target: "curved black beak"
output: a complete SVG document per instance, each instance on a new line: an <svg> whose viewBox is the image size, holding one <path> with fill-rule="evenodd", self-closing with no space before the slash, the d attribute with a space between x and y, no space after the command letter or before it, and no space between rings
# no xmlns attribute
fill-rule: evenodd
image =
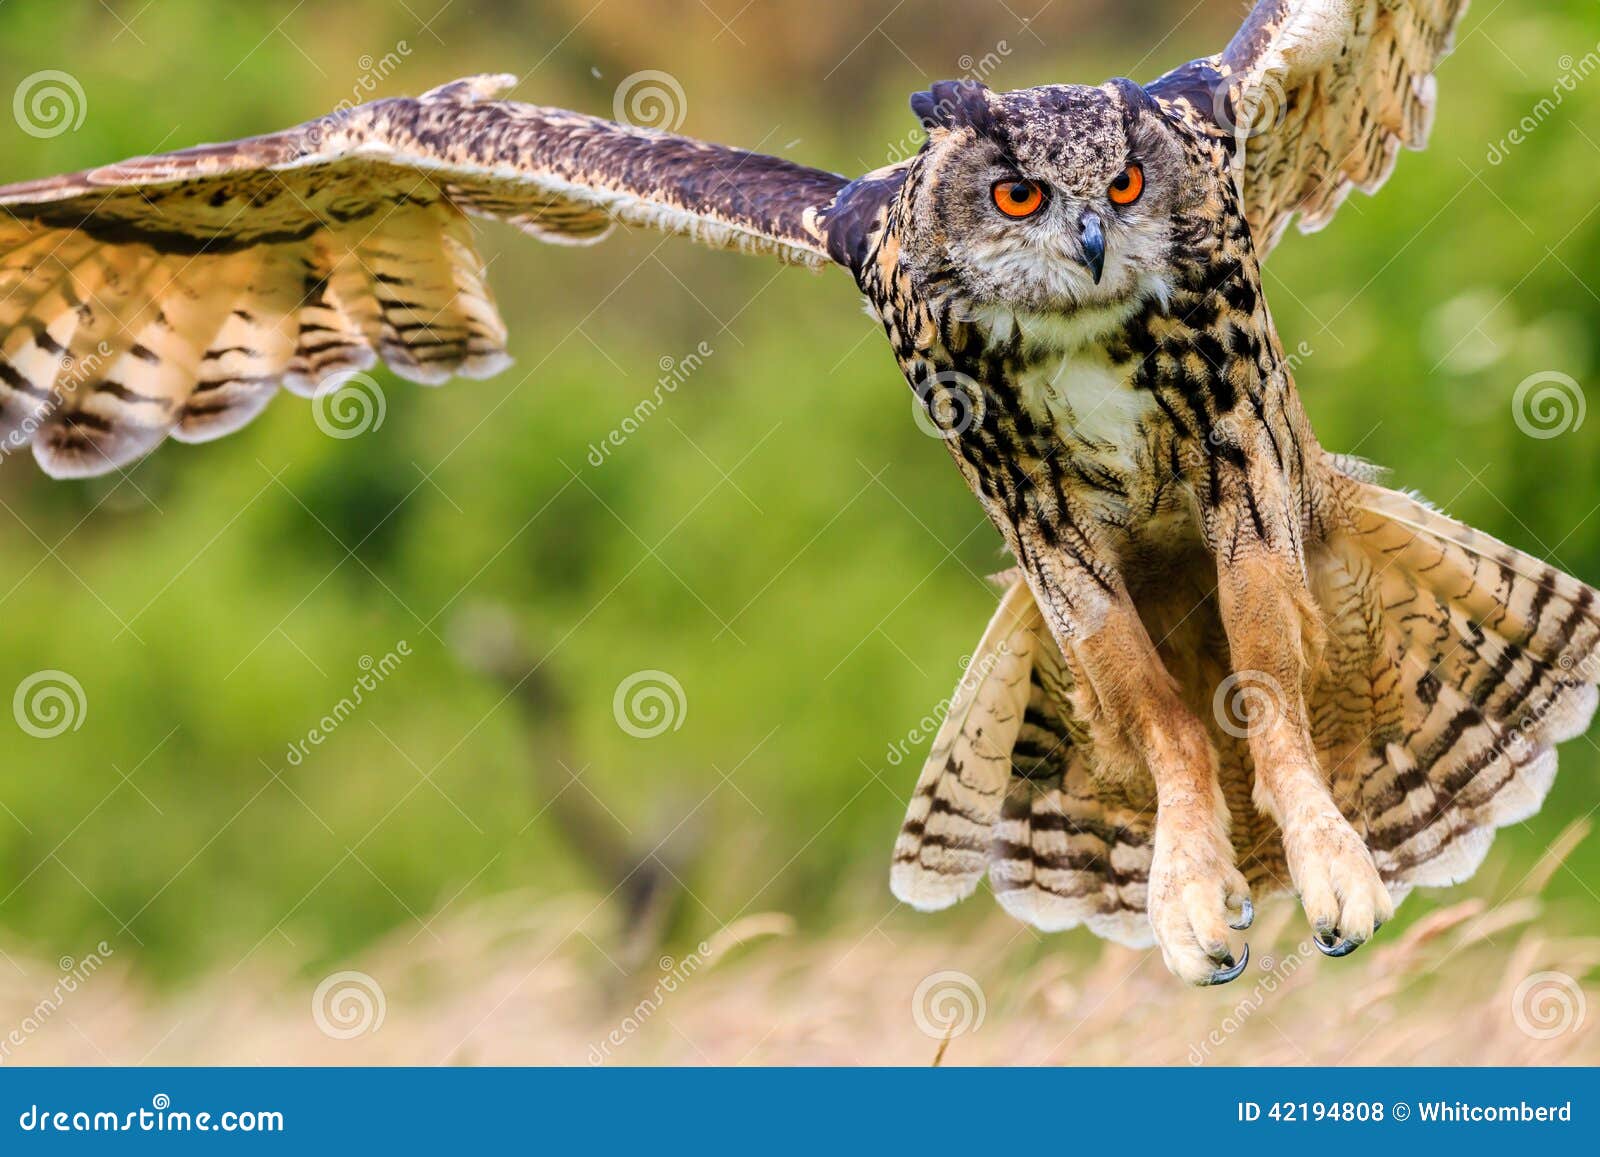
<svg viewBox="0 0 1600 1157"><path fill-rule="evenodd" d="M1080 219L1080 236L1082 247L1082 262L1092 274L1094 282L1098 284L1102 278L1104 267L1105 244L1100 217L1091 210L1085 210Z"/></svg>

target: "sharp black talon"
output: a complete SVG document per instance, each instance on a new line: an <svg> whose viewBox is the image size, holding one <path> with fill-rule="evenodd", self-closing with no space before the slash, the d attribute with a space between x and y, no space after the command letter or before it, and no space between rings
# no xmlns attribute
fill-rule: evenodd
<svg viewBox="0 0 1600 1157"><path fill-rule="evenodd" d="M1229 921L1229 928L1242 931L1247 929L1253 924L1254 911L1251 899L1247 896L1242 901L1240 917L1237 922Z"/></svg>
<svg viewBox="0 0 1600 1157"><path fill-rule="evenodd" d="M1240 976L1248 963L1250 955L1248 944L1244 944L1241 956L1236 963L1230 960L1227 966L1213 973L1209 979L1204 982L1204 986L1214 986L1228 983Z"/></svg>
<svg viewBox="0 0 1600 1157"><path fill-rule="evenodd" d="M1319 951L1324 955L1331 958L1341 958L1355 951L1360 946L1362 942L1341 937L1326 944L1320 937L1314 937L1314 943Z"/></svg>

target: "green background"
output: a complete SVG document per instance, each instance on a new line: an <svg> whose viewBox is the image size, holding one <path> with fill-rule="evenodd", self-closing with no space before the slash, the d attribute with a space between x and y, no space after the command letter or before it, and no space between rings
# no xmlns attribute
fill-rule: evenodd
<svg viewBox="0 0 1600 1157"><path fill-rule="evenodd" d="M480 230L517 364L499 378L427 390L381 375L389 404L382 427L350 441L320 434L305 402L285 396L245 432L203 447L169 445L122 480L51 484L25 455L0 464L0 698L41 668L71 672L88 703L80 728L49 740L0 726L0 938L55 957L106 939L155 979L233 967L263 951L321 966L385 933L493 893L612 888L552 791L595 814L608 840L647 851L667 835L685 898L673 934L687 941L749 909L785 908L810 929L888 914L887 855L928 736L897 766L888 754L949 691L994 602L980 576L1003 566L997 541L936 442L920 433L887 349L849 282L636 233L584 250L549 247L489 225ZM1054 0L1035 16L989 0L960 4L672 2L230 4L191 0L112 4L0 3L0 96L44 68L70 72L87 102L81 127L41 140L0 115L0 180L16 180L297 123L345 101L386 54L400 59L375 94L411 94L469 72L518 72L517 99L609 115L618 84L641 69L668 71L686 94L684 132L854 174L887 162L914 133L906 94L990 56L992 87L1153 75L1224 43L1240 5ZM1488 150L1600 42L1596 5L1477 5L1440 76L1439 113L1430 151L1405 157L1378 201L1355 194L1324 234L1287 237L1266 272L1272 306L1322 442L1382 463L1456 515L1593 582L1600 579L1600 415L1556 439L1531 440L1512 422L1512 391L1540 370L1595 381L1600 247L1600 79L1590 75L1498 166ZM1563 749L1563 774L1541 815L1501 836L1513 873L1596 800L1597 749L1591 737ZM686 696L680 727L652 740L628 736L612 717L618 683L645 668L670 672ZM536 721L501 680L462 660L462 639L502 635L513 624L551 698ZM331 738L296 767L285 753L400 639L414 652ZM715 352L600 468L585 459L676 360L704 342ZM1595 928L1592 846L1555 879L1549 894Z"/></svg>

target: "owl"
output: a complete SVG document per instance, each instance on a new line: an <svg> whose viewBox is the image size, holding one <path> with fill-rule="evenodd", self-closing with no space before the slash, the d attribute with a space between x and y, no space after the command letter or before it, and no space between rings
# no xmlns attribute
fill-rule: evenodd
<svg viewBox="0 0 1600 1157"><path fill-rule="evenodd" d="M1205 986L1240 976L1255 900L1292 889L1324 954L1339 958L1368 941L1412 887L1456 883L1477 869L1496 828L1536 811L1554 778L1554 745L1583 731L1595 710L1600 612L1593 589L1380 484L1376 470L1321 447L1308 421L1263 292L1260 266L1289 222L1322 227L1352 188L1375 191L1403 146L1422 146L1462 0L1261 0L1226 49L1155 79L994 92L972 79L938 83L910 100L927 138L914 157L852 180L768 156L499 98L515 78L489 75L339 111L285 132L0 188L0 437L58 478L116 472L163 441L212 440L247 423L281 389L316 396L377 363L424 385L499 372L507 338L472 237L472 217L498 218L551 243L589 244L621 222L850 275L882 327L901 372L1014 559L997 609L951 699L894 848L891 890L915 908L940 909L972 893L985 873L1004 908L1043 930L1076 927L1159 951L1178 978Z"/></svg>

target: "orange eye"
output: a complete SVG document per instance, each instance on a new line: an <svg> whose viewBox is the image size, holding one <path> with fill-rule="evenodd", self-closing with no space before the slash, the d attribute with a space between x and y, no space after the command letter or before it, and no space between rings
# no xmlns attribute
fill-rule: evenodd
<svg viewBox="0 0 1600 1157"><path fill-rule="evenodd" d="M1119 205L1131 205L1139 199L1144 187L1143 169L1137 164L1131 164L1109 185L1108 196L1112 202Z"/></svg>
<svg viewBox="0 0 1600 1157"><path fill-rule="evenodd" d="M1019 219L1029 217L1038 211L1044 204L1045 196L1042 186L1032 180L1018 179L997 182L992 188L992 198L997 208L1008 217Z"/></svg>

